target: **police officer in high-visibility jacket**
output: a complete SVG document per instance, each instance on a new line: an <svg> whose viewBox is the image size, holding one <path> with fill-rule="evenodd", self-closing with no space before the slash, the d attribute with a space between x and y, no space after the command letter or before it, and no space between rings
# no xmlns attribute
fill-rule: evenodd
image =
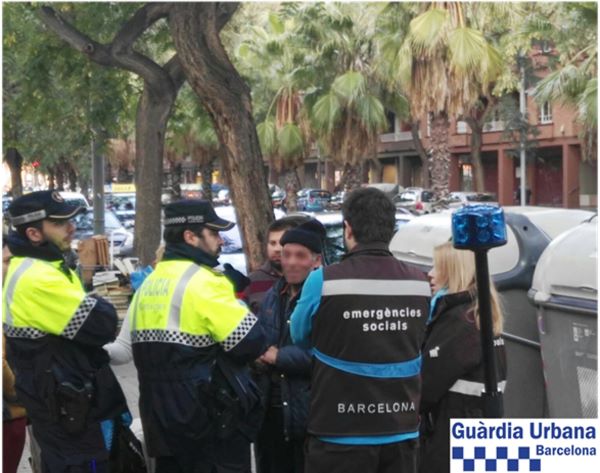
<svg viewBox="0 0 600 473"><path fill-rule="evenodd" d="M7 237L12 256L3 289L3 325L7 341L8 359L16 374L16 388L18 397L25 407L31 421L34 435L40 447L44 472L108 472L109 424L126 410L126 402L119 384L108 365L109 359L102 346L115 338L118 318L114 307L100 297L87 295L78 277L64 262L63 253L69 250L75 227L71 219L86 209L67 204L57 191L39 191L17 198L8 209L12 224L17 230Z"/></svg>
<svg viewBox="0 0 600 473"><path fill-rule="evenodd" d="M252 386L245 363L258 357L265 349L265 338L256 318L244 303L236 299L234 287L229 278L215 269L223 241L218 232L231 229L234 224L218 217L210 203L204 200L184 200L167 205L164 212L164 238L166 246L163 258L138 290L129 309L133 353L140 385L140 409L148 453L157 459L157 471L182 472L245 471L249 463L249 440L241 434L237 427L259 399ZM215 385L217 379L229 379L230 385ZM235 392L231 386L242 387Z"/></svg>

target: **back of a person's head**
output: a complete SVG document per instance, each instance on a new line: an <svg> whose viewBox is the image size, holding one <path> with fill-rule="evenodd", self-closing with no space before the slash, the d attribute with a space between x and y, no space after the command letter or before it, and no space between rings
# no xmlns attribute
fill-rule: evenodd
<svg viewBox="0 0 600 473"><path fill-rule="evenodd" d="M447 287L450 293L472 290L476 281L475 274L475 266L474 255L471 251L465 250L456 250L450 241L438 246L434 250L434 265L436 269L437 276L442 284Z"/></svg>
<svg viewBox="0 0 600 473"><path fill-rule="evenodd" d="M284 231L297 227L302 224L310 220L310 217L303 215L292 215L283 217L272 222L269 226L267 230L267 235L273 232L277 232Z"/></svg>
<svg viewBox="0 0 600 473"><path fill-rule="evenodd" d="M359 243L364 244L378 242L389 244L394 234L395 226L395 215L396 209L390 198L380 190L373 188L360 188L351 192L344 201L342 208L343 219L349 223L352 228L355 240Z"/></svg>
<svg viewBox="0 0 600 473"><path fill-rule="evenodd" d="M468 250L459 250L455 248L451 242L447 242L434 248L434 257L433 261L436 272L436 278L441 285L446 288L450 294L467 291L475 296L477 292L475 258L474 253ZM501 335L503 324L502 304L498 293L490 276L490 298L492 314L493 330L495 335ZM477 299L475 300L474 307L478 323L479 311Z"/></svg>

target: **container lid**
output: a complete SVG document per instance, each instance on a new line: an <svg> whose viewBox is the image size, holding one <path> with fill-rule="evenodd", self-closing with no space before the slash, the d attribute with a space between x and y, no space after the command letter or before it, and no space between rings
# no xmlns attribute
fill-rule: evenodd
<svg viewBox="0 0 600 473"><path fill-rule="evenodd" d="M597 278L597 216L590 221L583 223L563 233L553 240L543 252L537 264L532 283L536 301L546 301L553 297L560 296L591 300L597 300L598 283Z"/></svg>
<svg viewBox="0 0 600 473"><path fill-rule="evenodd" d="M420 216L400 227L390 243L390 250L396 258L406 262L431 267L433 263L433 251L435 247L449 241L452 235L451 230L451 219L452 211L446 210L441 212ZM515 236L511 228L507 225L507 244L490 250L488 254L489 270L492 275L505 273L515 268L519 261L519 247Z"/></svg>

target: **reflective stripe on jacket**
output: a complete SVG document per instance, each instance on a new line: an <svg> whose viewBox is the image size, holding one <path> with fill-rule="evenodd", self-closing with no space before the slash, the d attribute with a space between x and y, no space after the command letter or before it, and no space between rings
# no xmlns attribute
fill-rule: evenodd
<svg viewBox="0 0 600 473"><path fill-rule="evenodd" d="M3 290L3 321L6 335L10 337L35 339L49 334L73 339L96 304L96 299L87 296L76 273L69 269L68 275L60 269L61 261L50 262L34 258L12 257Z"/></svg>

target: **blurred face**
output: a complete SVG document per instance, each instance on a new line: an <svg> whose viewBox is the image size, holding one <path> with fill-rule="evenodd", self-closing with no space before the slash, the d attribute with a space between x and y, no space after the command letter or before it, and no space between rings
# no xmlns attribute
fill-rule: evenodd
<svg viewBox="0 0 600 473"><path fill-rule="evenodd" d="M279 231L270 232L268 236L267 247L267 257L271 264L277 271L281 272L282 268L281 262L282 250L280 240L286 230Z"/></svg>
<svg viewBox="0 0 600 473"><path fill-rule="evenodd" d="M296 285L302 284L312 270L321 266L321 256L314 253L305 246L295 243L288 243L283 248L281 262L283 274L289 284Z"/></svg>
<svg viewBox="0 0 600 473"><path fill-rule="evenodd" d="M218 231L206 228L203 228L200 237L196 236L198 243L196 246L212 256L216 258L220 255L222 246L223 246L224 242L220 235Z"/></svg>
<svg viewBox="0 0 600 473"><path fill-rule="evenodd" d="M66 251L71 248L71 244L74 234L76 228L74 223L70 220L43 220L42 225L42 238L37 242L41 244L45 240L55 244L61 251Z"/></svg>
<svg viewBox="0 0 600 473"><path fill-rule="evenodd" d="M432 267L428 274L430 286L433 294L440 290L443 286L440 280L435 267Z"/></svg>
<svg viewBox="0 0 600 473"><path fill-rule="evenodd" d="M3 283L4 283L8 269L8 268L12 255L7 245L3 247L2 256L2 277Z"/></svg>

